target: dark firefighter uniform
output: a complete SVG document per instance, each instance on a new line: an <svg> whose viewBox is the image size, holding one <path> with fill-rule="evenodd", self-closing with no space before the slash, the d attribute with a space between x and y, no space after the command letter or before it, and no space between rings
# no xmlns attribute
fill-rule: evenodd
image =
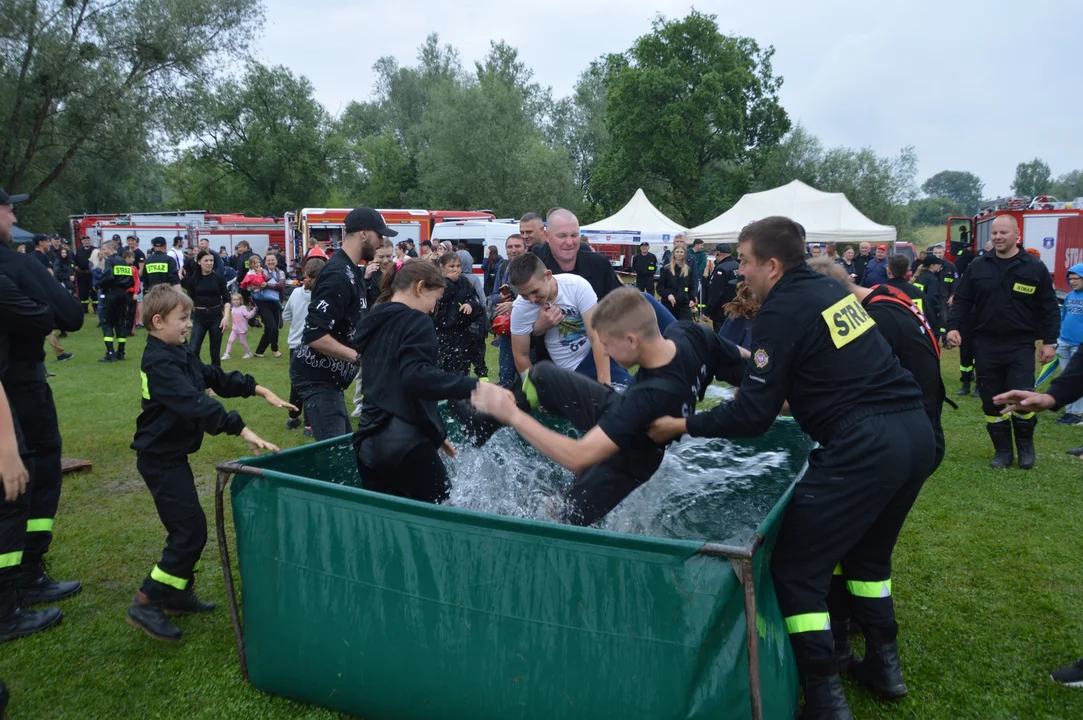
<svg viewBox="0 0 1083 720"><path fill-rule="evenodd" d="M101 361L124 360L126 339L128 335L128 328L126 324L128 290L134 287L135 280L132 274L137 271L117 252L106 260L99 288L103 294L102 303L104 307L102 313L104 321L103 331L106 355ZM117 344L117 351L114 355L114 339Z"/></svg>
<svg viewBox="0 0 1083 720"><path fill-rule="evenodd" d="M1034 413L1012 414L1010 425L993 402L993 397L1012 389L1033 390L1035 377L1035 339L1054 347L1059 336L1060 314L1051 277L1042 261L1017 248L1016 254L1004 260L993 251L971 262L956 292L949 316L948 330L958 330L967 320L971 323L979 389L989 434L996 453L990 467L997 468L1010 467L1014 460L1012 442L1013 427L1021 468L1028 469L1034 465L1033 435L1037 420Z"/></svg>
<svg viewBox="0 0 1083 720"><path fill-rule="evenodd" d="M30 476L25 501L30 505L25 527L25 542L19 582L19 590L22 604L29 605L63 599L80 591L82 585L76 581L57 582L44 573L43 558L51 546L54 522L62 489L62 442L55 403L46 375L43 341L52 329L73 332L81 329L84 317L78 300L66 290L34 259L0 244L0 274L6 275L26 297L48 306L53 315L53 328L47 331L41 322L4 322L9 341L8 360L4 383L13 414L22 431L29 457L24 461Z"/></svg>
<svg viewBox="0 0 1083 720"><path fill-rule="evenodd" d="M239 435L246 426L237 411L228 411L205 391L210 388L222 398L249 397L255 394L256 382L253 377L236 372L227 373L218 367L204 364L184 346L173 346L149 335L141 364L142 410L136 421L137 427L131 447L137 452L137 468L151 493L160 518L168 533L162 556L141 585L142 603L138 595L129 615L147 605L166 611L174 610L204 612L214 607L196 600L192 589L201 554L207 539L207 526L187 457L201 448L204 433ZM179 639L179 629L175 636L161 639Z"/></svg>
<svg viewBox="0 0 1083 720"><path fill-rule="evenodd" d="M180 281L176 260L161 248L165 248L165 241L158 243L159 238L155 238L152 252L146 259L141 275L144 297L154 286L162 284L179 285Z"/></svg>
<svg viewBox="0 0 1083 720"><path fill-rule="evenodd" d="M940 271L935 274L940 284L941 306L945 311L948 306L948 302L952 297L956 291L959 283L960 276L955 265L946 258L941 258L942 265ZM947 329L946 323L947 317L946 312L942 312L940 316L940 325L937 329L940 336L946 335Z"/></svg>
<svg viewBox="0 0 1083 720"><path fill-rule="evenodd" d="M90 257L94 250L92 247L80 248L75 255L76 290L85 314L91 311L91 303L97 304L96 296L92 288L92 279Z"/></svg>
<svg viewBox="0 0 1083 720"><path fill-rule="evenodd" d="M653 295L655 291L655 275L658 265L658 261L655 254L649 251L645 254L640 253L635 255L632 262L632 268L636 276L636 285L639 290Z"/></svg>
<svg viewBox="0 0 1083 720"><path fill-rule="evenodd" d="M787 271L772 289L759 310L752 332L752 353L734 401L687 418L688 434L703 437L752 437L766 433L787 400L794 419L821 446L812 452L783 519L771 565L776 593L805 685L806 709L835 710L840 717L849 717L840 683L827 602L834 569L840 564L849 588L851 610L866 632L868 674L885 673L896 649L897 627L891 595L891 556L904 520L933 466L935 442L918 384L902 367L866 310L842 285L801 265Z"/></svg>

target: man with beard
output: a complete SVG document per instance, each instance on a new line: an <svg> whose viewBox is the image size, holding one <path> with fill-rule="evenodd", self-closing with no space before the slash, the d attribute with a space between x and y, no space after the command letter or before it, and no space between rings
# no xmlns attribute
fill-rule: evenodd
<svg viewBox="0 0 1083 720"><path fill-rule="evenodd" d="M357 266L360 261L372 262L385 238L396 236L378 212L368 207L357 207L345 217L345 231L340 250L335 252L321 271L314 286L301 344L291 360L290 369L291 380L303 403L305 412L316 440L322 440L349 433L352 428L343 392L355 378L359 370L360 356L349 344L355 327L369 307L363 274Z"/></svg>

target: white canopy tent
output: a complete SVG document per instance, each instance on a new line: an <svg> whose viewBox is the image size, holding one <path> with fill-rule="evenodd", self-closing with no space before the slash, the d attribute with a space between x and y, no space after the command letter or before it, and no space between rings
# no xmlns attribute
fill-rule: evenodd
<svg viewBox="0 0 1083 720"><path fill-rule="evenodd" d="M637 189L632 199L620 210L612 216L580 228L581 233L588 237L588 241L595 244L618 245L638 245L642 242L647 242L653 245L670 245L675 234L684 233L687 229L667 217L650 202L642 189Z"/></svg>
<svg viewBox="0 0 1083 720"><path fill-rule="evenodd" d="M708 222L689 230L687 234L690 239L700 238L709 243L725 242L734 243L742 229L751 222L775 215L786 216L803 225L806 231L806 241L810 243L837 242L854 242L887 243L896 241L895 227L877 224L866 217L852 205L843 193L828 193L820 191L796 179L787 185L762 192L746 194L728 211Z"/></svg>

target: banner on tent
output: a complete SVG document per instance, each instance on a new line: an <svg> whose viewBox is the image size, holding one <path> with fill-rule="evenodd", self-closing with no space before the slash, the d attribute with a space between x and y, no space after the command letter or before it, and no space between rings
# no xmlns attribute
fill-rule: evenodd
<svg viewBox="0 0 1083 720"><path fill-rule="evenodd" d="M580 231L586 236L589 243L600 245L638 245L642 242L647 242L652 245L667 246L672 244L672 238L677 233L669 233L630 231L585 230Z"/></svg>

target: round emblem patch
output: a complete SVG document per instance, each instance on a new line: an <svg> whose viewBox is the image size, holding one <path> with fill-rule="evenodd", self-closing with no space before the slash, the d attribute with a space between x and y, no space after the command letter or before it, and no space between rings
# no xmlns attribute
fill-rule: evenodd
<svg viewBox="0 0 1083 720"><path fill-rule="evenodd" d="M768 353L763 349L758 349L752 357L757 368L764 369L768 364L770 359Z"/></svg>

